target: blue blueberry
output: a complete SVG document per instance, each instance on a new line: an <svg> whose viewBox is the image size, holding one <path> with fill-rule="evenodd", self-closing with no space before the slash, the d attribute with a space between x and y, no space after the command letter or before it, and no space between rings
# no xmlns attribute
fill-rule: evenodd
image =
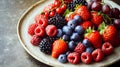
<svg viewBox="0 0 120 67"><path fill-rule="evenodd" d="M93 47L88 47L87 49L86 47L86 52L92 53L94 49Z"/></svg>
<svg viewBox="0 0 120 67"><path fill-rule="evenodd" d="M84 33L84 30L82 26L76 26L75 28L75 32L76 32L81 35L82 34Z"/></svg>
<svg viewBox="0 0 120 67"><path fill-rule="evenodd" d="M73 33L71 37L70 38L71 40L76 41L80 40L80 37L78 33Z"/></svg>
<svg viewBox="0 0 120 67"><path fill-rule="evenodd" d="M70 40L70 37L67 35L63 35L62 38L63 40L68 41Z"/></svg>
<svg viewBox="0 0 120 67"><path fill-rule="evenodd" d="M58 29L57 37L61 37L63 34L62 30L60 29Z"/></svg>
<svg viewBox="0 0 120 67"><path fill-rule="evenodd" d="M58 61L62 63L66 63L67 61L67 55L65 54L60 54L58 58Z"/></svg>
<svg viewBox="0 0 120 67"><path fill-rule="evenodd" d="M72 28L68 26L64 26L62 29L65 34L70 35L72 34Z"/></svg>
<svg viewBox="0 0 120 67"><path fill-rule="evenodd" d="M69 26L73 29L76 27L77 23L75 20L71 20L66 24Z"/></svg>
<svg viewBox="0 0 120 67"><path fill-rule="evenodd" d="M77 16L74 16L74 18L77 22L78 24L82 22L82 20L80 16L79 15L75 15Z"/></svg>
<svg viewBox="0 0 120 67"><path fill-rule="evenodd" d="M84 39L82 43L83 43L83 44L87 49L87 47L91 47L91 43L88 39Z"/></svg>
<svg viewBox="0 0 120 67"><path fill-rule="evenodd" d="M73 51L76 46L76 43L74 41L70 41L68 44L69 50L72 51Z"/></svg>

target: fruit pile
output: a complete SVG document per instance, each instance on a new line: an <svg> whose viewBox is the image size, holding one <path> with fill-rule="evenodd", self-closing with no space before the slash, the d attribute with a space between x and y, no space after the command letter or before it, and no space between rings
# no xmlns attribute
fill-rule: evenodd
<svg viewBox="0 0 120 67"><path fill-rule="evenodd" d="M87 2L84 0L54 0L54 3L50 4L44 8L44 10L39 14L35 17L35 23L32 23L28 28L28 34L31 35L31 39L30 41L32 45L37 46L39 47L41 52L43 52L43 54L50 55L54 58L58 59L59 62L64 63L69 62L73 64L77 64L81 62L81 61L86 64L89 64L93 62L98 62L104 60L102 59L109 55L114 51L114 48L117 48L120 44L120 11L118 8L114 8L109 5L104 3L104 1L98 0L92 0L88 2Z"/></svg>

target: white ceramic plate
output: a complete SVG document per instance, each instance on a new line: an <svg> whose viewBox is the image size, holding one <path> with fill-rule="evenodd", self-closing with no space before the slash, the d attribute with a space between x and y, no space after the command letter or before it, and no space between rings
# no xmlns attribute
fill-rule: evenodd
<svg viewBox="0 0 120 67"><path fill-rule="evenodd" d="M57 66L62 67L84 67L82 66L87 67L92 67L105 66L109 65L119 60L120 58L120 54L119 50L120 52L120 47L115 48L114 53L111 55L107 57L102 61L101 62L93 63L88 65L81 62L80 64L74 65L69 63L63 64L59 62L55 59L50 56L51 55L46 55L41 52L40 53L39 47L33 46L32 45L30 42L31 37L32 36L28 35L27 31L28 27L31 23L34 23L34 17L42 11L45 6L53 2L55 0L40 0L40 1L31 6L27 11L23 14L18 23L17 30L18 37L22 45L27 52L33 57L39 61L49 65L59 67ZM120 6L119 6L113 2L111 1L105 0L106 2L107 3L113 6L114 7L120 8Z"/></svg>

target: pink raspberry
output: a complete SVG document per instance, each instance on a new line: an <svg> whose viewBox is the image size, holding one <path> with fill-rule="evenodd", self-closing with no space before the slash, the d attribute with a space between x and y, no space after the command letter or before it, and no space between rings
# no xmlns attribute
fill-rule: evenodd
<svg viewBox="0 0 120 67"><path fill-rule="evenodd" d="M111 43L107 42L105 42L102 46L102 50L106 56L107 55L108 55L112 53L113 51L113 47Z"/></svg>
<svg viewBox="0 0 120 67"><path fill-rule="evenodd" d="M44 27L40 26L38 26L35 30L35 35L42 37L45 35L45 31Z"/></svg>
<svg viewBox="0 0 120 67"><path fill-rule="evenodd" d="M92 55L91 54L87 52L83 52L81 55L81 59L83 63L90 64L92 61Z"/></svg>
<svg viewBox="0 0 120 67"><path fill-rule="evenodd" d="M73 64L78 64L80 61L80 57L79 53L75 52L71 52L73 53L69 53L67 57L68 61Z"/></svg>
<svg viewBox="0 0 120 67"><path fill-rule="evenodd" d="M74 51L79 53L80 54L85 51L85 46L81 43L77 43L79 44L75 47Z"/></svg>
<svg viewBox="0 0 120 67"><path fill-rule="evenodd" d="M30 41L32 45L37 46L38 46L41 40L41 38L39 36L35 35L33 35Z"/></svg>
<svg viewBox="0 0 120 67"><path fill-rule="evenodd" d="M32 23L34 24L29 25L28 30L28 34L32 36L36 33L34 31L35 29L38 25L36 24L38 23Z"/></svg>
<svg viewBox="0 0 120 67"><path fill-rule="evenodd" d="M48 23L47 19L38 19L40 20L36 23L39 25L43 27L45 27L49 24Z"/></svg>
<svg viewBox="0 0 120 67"><path fill-rule="evenodd" d="M93 60L97 62L101 61L104 57L104 54L102 50L100 49L95 49L92 53Z"/></svg>

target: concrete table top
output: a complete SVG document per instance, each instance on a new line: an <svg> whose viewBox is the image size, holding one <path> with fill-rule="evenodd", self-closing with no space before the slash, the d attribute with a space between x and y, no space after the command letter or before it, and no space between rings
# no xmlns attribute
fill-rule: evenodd
<svg viewBox="0 0 120 67"><path fill-rule="evenodd" d="M17 34L17 24L20 17L28 7L29 7L36 2L40 0L0 0L0 67L51 67L49 66L44 64L36 60L27 53L21 45L18 39ZM111 66L115 65L119 65L119 62L116 63Z"/></svg>

